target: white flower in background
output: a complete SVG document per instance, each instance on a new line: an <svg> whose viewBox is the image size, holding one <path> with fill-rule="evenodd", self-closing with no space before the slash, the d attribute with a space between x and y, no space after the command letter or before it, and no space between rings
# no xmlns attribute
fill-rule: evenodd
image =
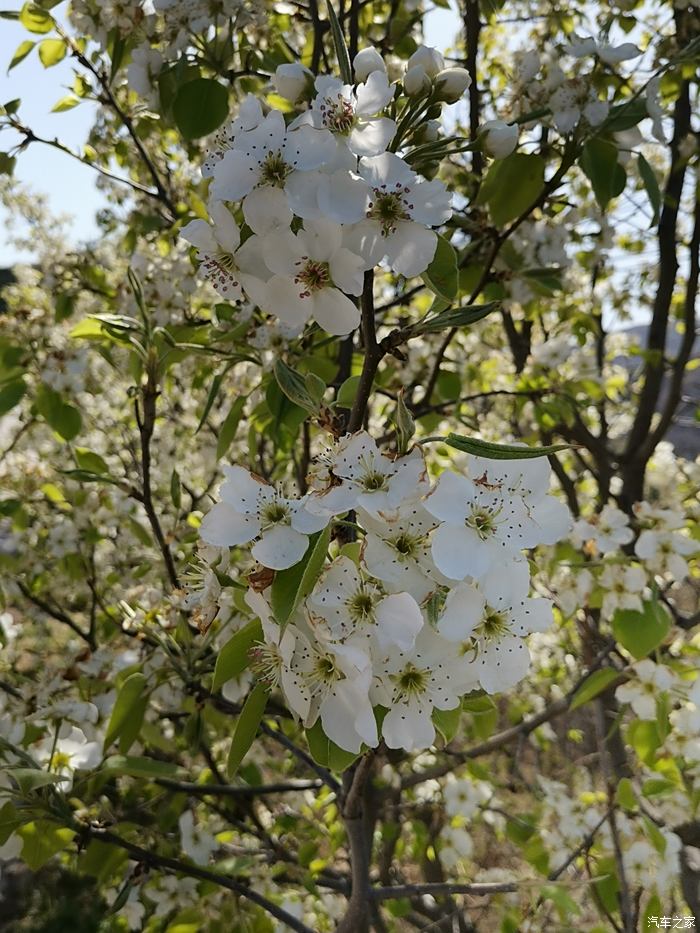
<svg viewBox="0 0 700 933"><path fill-rule="evenodd" d="M199 219L192 221L180 230L180 235L198 249L197 256L204 274L222 298L235 301L241 298L240 272L235 254L240 244L240 230L229 210L224 204L214 202L209 207L211 223Z"/></svg>
<svg viewBox="0 0 700 933"><path fill-rule="evenodd" d="M452 818L459 817L466 822L471 821L483 805L487 803L493 796L494 790L492 785L485 781L476 781L464 778L458 778L453 774L448 774L443 790L446 814Z"/></svg>
<svg viewBox="0 0 700 933"><path fill-rule="evenodd" d="M656 701L660 694L668 690L673 686L675 678L672 671L666 666L655 663L649 659L643 659L632 666L633 678L618 687L615 692L616 699L621 703L630 704L636 716L644 720L655 720L657 715Z"/></svg>
<svg viewBox="0 0 700 933"><path fill-rule="evenodd" d="M48 770L63 777L60 786L62 791L69 792L73 785L73 778L75 770L90 770L96 767L102 759L101 743L89 741L82 730L66 722L60 726L57 737L53 729L31 748L31 752L36 761Z"/></svg>
<svg viewBox="0 0 700 933"><path fill-rule="evenodd" d="M338 485L332 484L328 489L314 495L309 502L309 509L337 515L359 506L376 518L382 513L386 515L400 506L401 502L410 497L415 497L429 488L424 460L420 451L416 449L406 456L391 459L380 452L375 440L365 430L341 439L330 463L332 476L343 481Z"/></svg>
<svg viewBox="0 0 700 933"><path fill-rule="evenodd" d="M517 124L509 124L501 119L488 121L482 126L480 134L485 151L494 158L503 159L512 153L518 145L519 129Z"/></svg>
<svg viewBox="0 0 700 933"><path fill-rule="evenodd" d="M296 173L316 169L334 157L336 146L335 139L329 131L303 126L295 130L287 130L282 112L272 110L255 129L236 136L232 146L215 166L210 196L216 200L237 201L243 199L243 211L247 222L257 232L265 232L274 225L288 227L293 217L285 195L285 186Z"/></svg>
<svg viewBox="0 0 700 933"><path fill-rule="evenodd" d="M585 568L572 569L562 565L557 570L551 586L557 604L564 616L571 616L579 609L585 607L594 585L594 578L590 571Z"/></svg>
<svg viewBox="0 0 700 933"><path fill-rule="evenodd" d="M393 98L394 91L384 70L373 70L364 81L354 88L331 76L318 76L315 83L317 95L312 102L311 109L294 122L293 127L309 124L319 129L327 129L344 142L355 156L375 156L386 150L396 131L396 123L392 119L380 115Z"/></svg>
<svg viewBox="0 0 700 933"><path fill-rule="evenodd" d="M382 734L388 747L412 751L433 745L435 730L431 717L434 709L451 710L458 706L462 692L463 674L458 669L463 663L455 657L454 647L429 627L424 627L418 635L413 649L408 652L394 651L384 660L375 665L377 679L372 689L373 702L388 708L382 727Z"/></svg>
<svg viewBox="0 0 700 933"><path fill-rule="evenodd" d="M318 634L323 634L323 629L319 630L319 622L327 631L327 637L333 640L365 635L374 638L377 651L384 651L392 647L409 651L414 645L416 636L423 626L423 617L415 600L407 593L386 595L370 580L363 579L357 566L347 556L340 556L330 566L319 580L307 602L312 624Z"/></svg>
<svg viewBox="0 0 700 933"><path fill-rule="evenodd" d="M305 499L288 499L272 486L240 466L224 467L226 479L220 490L221 499L204 517L200 530L201 537L208 543L221 547L239 546L256 540L251 552L253 557L265 566L275 570L286 569L301 560L308 547L308 536L322 529L328 522L328 517L311 514L305 507Z"/></svg>
<svg viewBox="0 0 700 933"><path fill-rule="evenodd" d="M460 100L471 84L471 77L466 69L459 67L452 67L441 71L437 74L434 80L435 95L437 100L450 104L455 103Z"/></svg>
<svg viewBox="0 0 700 933"><path fill-rule="evenodd" d="M365 259L367 268L371 268L385 258L393 270L407 277L418 275L425 270L433 258L437 244L437 235L428 227L439 226L449 220L452 213L451 196L442 182L421 180L402 159L392 153L386 152L377 156L361 159L358 170L361 181L356 184L355 189L342 192L343 199L338 198L333 206L335 217L341 223L356 223L349 235L349 245Z"/></svg>
<svg viewBox="0 0 700 933"><path fill-rule="evenodd" d="M152 107L157 106L159 94L157 80L164 63L163 57L157 49L148 46L136 48L131 52L131 61L127 68L127 81L130 89L147 101L148 105Z"/></svg>
<svg viewBox="0 0 700 933"><path fill-rule="evenodd" d="M642 55L642 51L633 43L624 43L618 46L597 43L592 37L577 39L564 50L574 58L580 58L592 55L597 56L600 60L609 65L632 59Z"/></svg>
<svg viewBox="0 0 700 933"><path fill-rule="evenodd" d="M642 607L642 594L647 583L646 574L640 566L625 566L618 564L608 564L604 568L597 582L605 591L601 608L605 617L610 618L616 610L621 609L641 611Z"/></svg>
<svg viewBox="0 0 700 933"><path fill-rule="evenodd" d="M298 326L313 317L329 334L346 335L358 326L360 318L358 307L344 292L359 296L363 286L363 260L343 245L343 232L340 226L325 220L305 221L305 228L294 234L289 230L272 232L265 237L262 245L265 262L273 274L261 295L262 307L289 325Z"/></svg>
<svg viewBox="0 0 700 933"><path fill-rule="evenodd" d="M206 865L209 861L212 854L218 846L215 837L204 828L196 824L192 810L185 810L180 816L178 822L179 827L181 848L185 855L197 864Z"/></svg>
<svg viewBox="0 0 700 933"><path fill-rule="evenodd" d="M573 541L578 547L582 545L589 549L592 543L598 552L604 555L616 551L622 546L632 541L634 534L629 525L629 517L614 505L606 504L598 514L586 519L580 519L575 522L573 528Z"/></svg>
<svg viewBox="0 0 700 933"><path fill-rule="evenodd" d="M420 604L446 580L437 570L431 555L430 533L437 523L419 502L406 502L393 514L376 519L359 509L358 518L366 531L362 559L370 574L380 580L390 592L407 592Z"/></svg>
<svg viewBox="0 0 700 933"><path fill-rule="evenodd" d="M688 562L684 558L699 551L699 543L678 532L652 529L644 529L635 544L635 553L645 564L648 569L654 573L660 575L670 574L675 580L680 581L686 578L689 572Z"/></svg>
<svg viewBox="0 0 700 933"><path fill-rule="evenodd" d="M300 99L313 84L313 73L306 67L299 63L286 63L278 66L272 78L273 87L280 96L294 103Z"/></svg>
<svg viewBox="0 0 700 933"><path fill-rule="evenodd" d="M14 641L21 632L22 628L20 624L16 622L13 616L10 612L4 612L0 614L0 640L3 644L7 645Z"/></svg>
<svg viewBox="0 0 700 933"><path fill-rule="evenodd" d="M454 870L460 862L471 857L473 853L473 843L470 834L462 827L448 825L440 832L440 841L439 856L441 864L449 871Z"/></svg>
<svg viewBox="0 0 700 933"><path fill-rule="evenodd" d="M505 569L496 563L480 583L478 588L463 583L450 592L437 625L438 632L447 639L460 645L460 654L472 662L471 677L478 677L481 687L489 693L501 692L512 687L525 676L529 667L530 657L524 638L533 632L544 632L552 625L552 604L548 599L528 598L529 574L525 561L514 561Z"/></svg>

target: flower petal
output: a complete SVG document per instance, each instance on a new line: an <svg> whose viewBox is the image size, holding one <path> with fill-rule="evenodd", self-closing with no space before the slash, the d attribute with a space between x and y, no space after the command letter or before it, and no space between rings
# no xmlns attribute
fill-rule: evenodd
<svg viewBox="0 0 700 933"><path fill-rule="evenodd" d="M308 540L307 536L296 531L289 526L277 525L264 532L261 538L252 548L252 556L264 566L274 570L284 570L298 563L304 555L308 547Z"/></svg>

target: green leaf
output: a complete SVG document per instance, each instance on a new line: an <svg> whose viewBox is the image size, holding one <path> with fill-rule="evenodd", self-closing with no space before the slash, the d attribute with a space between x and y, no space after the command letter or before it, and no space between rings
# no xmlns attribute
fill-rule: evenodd
<svg viewBox="0 0 700 933"><path fill-rule="evenodd" d="M336 406L345 409L351 409L354 403L361 378L358 374L347 378L339 388L336 400Z"/></svg>
<svg viewBox="0 0 700 933"><path fill-rule="evenodd" d="M648 116L648 112L645 101L641 96L634 99L612 107L608 116L602 125L599 129L605 132L620 132L635 126Z"/></svg>
<svg viewBox="0 0 700 933"><path fill-rule="evenodd" d="M248 695L236 724L227 762L227 774L230 779L234 776L240 764L250 748L254 740L263 717L270 693L265 685L257 683Z"/></svg>
<svg viewBox="0 0 700 933"><path fill-rule="evenodd" d="M36 871L44 865L53 856L67 847L75 835L74 831L65 827L59 827L47 820L38 820L19 827L16 832L23 840L21 858L32 871Z"/></svg>
<svg viewBox="0 0 700 933"><path fill-rule="evenodd" d="M658 601L648 601L643 603L643 608L641 612L633 610L616 610L611 621L611 626L616 639L637 661L648 655L663 642L671 626L669 614Z"/></svg>
<svg viewBox="0 0 700 933"><path fill-rule="evenodd" d="M397 448L399 454L403 455L407 453L412 440L414 436L416 427L414 419L404 400L404 391L402 388L398 393L396 410L394 414L393 421L395 427Z"/></svg>
<svg viewBox="0 0 700 933"><path fill-rule="evenodd" d="M640 925L639 929L644 931L653 929L659 921L659 917L663 916L663 909L661 901L657 894L653 894L646 903L644 910L640 919ZM653 923L651 918L655 918L656 923Z"/></svg>
<svg viewBox="0 0 700 933"><path fill-rule="evenodd" d="M618 678L618 672L611 668L603 668L592 673L577 690L572 699L569 709L572 711L585 704L605 690L610 684Z"/></svg>
<svg viewBox="0 0 700 933"><path fill-rule="evenodd" d="M623 192L626 181L625 171L618 161L618 148L610 142L597 137L588 141L584 146L579 161L581 168L589 179L595 196L601 208L605 210L610 200Z"/></svg>
<svg viewBox="0 0 700 933"><path fill-rule="evenodd" d="M93 474L105 474L109 472L109 467L103 458L98 454L86 448L79 447L74 449L74 456L77 464L80 469Z"/></svg>
<svg viewBox="0 0 700 933"><path fill-rule="evenodd" d="M277 359L274 364L274 372L275 378L281 390L288 399L311 414L318 414L320 407L319 403L309 389L304 377L281 360Z"/></svg>
<svg viewBox="0 0 700 933"><path fill-rule="evenodd" d="M550 455L563 450L569 449L569 445L551 445L538 448L514 445L492 443L451 433L444 438L438 439L455 449L477 456L489 459L506 460L531 459Z"/></svg>
<svg viewBox="0 0 700 933"><path fill-rule="evenodd" d="M249 652L252 647L263 640L262 626L259 620L255 619L248 623L231 637L224 645L219 652L216 661L211 691L215 691L225 683L241 674L249 666Z"/></svg>
<svg viewBox="0 0 700 933"><path fill-rule="evenodd" d="M339 71L344 83L350 85L354 83L351 63L347 47L342 30L333 6L330 0L326 0L327 13L339 68Z"/></svg>
<svg viewBox="0 0 700 933"><path fill-rule="evenodd" d="M19 14L19 20L24 27L30 32L38 34L44 34L50 31L54 28L55 24L53 19L48 12L35 3L28 2L24 4Z"/></svg>
<svg viewBox="0 0 700 933"><path fill-rule="evenodd" d="M539 155L516 152L504 159L493 162L483 182L477 202L488 206L492 222L499 227L517 218L531 207L541 194L544 187L545 162Z"/></svg>
<svg viewBox="0 0 700 933"><path fill-rule="evenodd" d="M500 307L500 302L494 301L483 305L466 305L462 307L446 310L421 321L411 328L412 336L438 332L455 327L471 325L481 320Z"/></svg>
<svg viewBox="0 0 700 933"><path fill-rule="evenodd" d="M628 778L621 778L618 783L615 794L615 802L628 811L633 811L637 809L637 800L632 781Z"/></svg>
<svg viewBox="0 0 700 933"><path fill-rule="evenodd" d="M38 52L40 61L45 68L51 67L57 64L66 56L67 50L65 42L60 39L47 39L40 42Z"/></svg>
<svg viewBox="0 0 700 933"><path fill-rule="evenodd" d="M171 472L170 489L171 499L173 504L178 511L181 509L182 500L181 489L181 483L179 475L176 469Z"/></svg>
<svg viewBox="0 0 700 933"><path fill-rule="evenodd" d="M51 109L51 113L58 113L67 111L74 108L76 106L81 102L79 98L74 95L70 94L60 99Z"/></svg>
<svg viewBox="0 0 700 933"><path fill-rule="evenodd" d="M436 251L433 259L426 270L422 274L422 278L426 285L438 296L448 302L453 301L457 296L459 285L459 273L456 250L444 236L438 235Z"/></svg>
<svg viewBox="0 0 700 933"><path fill-rule="evenodd" d="M311 728L306 729L306 735L310 753L316 762L320 765L336 772L342 772L348 767L359 757L359 753L349 752L341 748L328 738L323 729L320 717Z"/></svg>
<svg viewBox="0 0 700 933"><path fill-rule="evenodd" d="M125 679L118 693L110 718L103 745L105 752L126 728L130 718L136 713L142 700L147 681L145 676L139 672L135 672Z"/></svg>
<svg viewBox="0 0 700 933"><path fill-rule="evenodd" d="M459 704L454 710L445 710L433 709L432 716L432 722L446 744L450 742L456 735L459 727L462 710Z"/></svg>
<svg viewBox="0 0 700 933"><path fill-rule="evenodd" d="M225 87L216 80L198 77L180 86L173 101L173 114L176 125L185 139L191 140L210 134L222 124L228 115L228 93Z"/></svg>
<svg viewBox="0 0 700 933"><path fill-rule="evenodd" d="M55 784L69 780L64 776L33 768L8 768L6 774L10 777L15 780L21 792L25 794L48 785Z"/></svg>
<svg viewBox="0 0 700 933"><path fill-rule="evenodd" d="M65 440L70 441L80 432L82 425L82 419L79 411L71 405L63 401L60 394L43 384L39 387L35 400L35 405L40 415L44 418L51 428L55 431Z"/></svg>
<svg viewBox="0 0 700 933"><path fill-rule="evenodd" d="M208 416L220 390L226 371L226 370L214 376L205 403L204 408L196 429L195 434L199 432L205 423Z"/></svg>
<svg viewBox="0 0 700 933"><path fill-rule="evenodd" d="M102 771L110 771L120 775L128 775L136 777L152 778L161 777L172 777L178 773L178 766L171 762L157 760L141 756L133 756L115 755L106 759Z"/></svg>
<svg viewBox="0 0 700 933"><path fill-rule="evenodd" d="M641 153L637 153L637 159L639 172L652 207L653 213L652 221L650 226L653 227L657 225L659 221L661 206L661 194L656 174L651 166Z"/></svg>
<svg viewBox="0 0 700 933"><path fill-rule="evenodd" d="M301 601L310 593L319 577L325 561L330 540L331 528L330 523L324 530L310 536L310 545L301 561L289 569L277 572L271 587L271 606L275 617L281 625L285 624Z"/></svg>
<svg viewBox="0 0 700 933"><path fill-rule="evenodd" d="M17 405L26 393L26 385L23 379L20 378L5 385L0 391L0 416L4 415Z"/></svg>
<svg viewBox="0 0 700 933"><path fill-rule="evenodd" d="M239 424L245 407L246 397L240 396L233 404L229 412L219 430L217 442L216 455L217 459L221 459L226 453L235 436Z"/></svg>
<svg viewBox="0 0 700 933"><path fill-rule="evenodd" d="M5 152L0 152L0 175L4 174L10 176L13 174L16 163L16 157L12 156Z"/></svg>
<svg viewBox="0 0 700 933"><path fill-rule="evenodd" d="M26 58L26 57L32 50L35 46L36 42L32 40L24 40L16 49L8 67L8 72Z"/></svg>
<svg viewBox="0 0 700 933"><path fill-rule="evenodd" d="M632 746L640 760L651 767L654 763L656 751L661 744L661 739L655 722L644 720L635 720L628 726L626 734L627 743Z"/></svg>

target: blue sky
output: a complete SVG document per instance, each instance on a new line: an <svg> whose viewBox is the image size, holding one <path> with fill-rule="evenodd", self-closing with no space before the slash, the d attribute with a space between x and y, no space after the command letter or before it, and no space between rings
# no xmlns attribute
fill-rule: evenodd
<svg viewBox="0 0 700 933"><path fill-rule="evenodd" d="M21 98L20 118L39 135L49 138L58 137L61 142L77 150L84 143L94 117L94 107L87 102L65 113L55 114L50 112L55 103L66 94L73 80L73 72L69 57L47 71L40 63L35 50L8 74L6 68L16 49L29 35L19 23L0 19L0 102ZM98 232L94 215L106 201L96 188L94 171L65 155L45 145L34 143L19 156L15 173L15 179L48 196L52 213L68 213L72 218L69 228L71 241L75 244L94 238ZM451 44L460 25L456 13L436 7L426 17L426 43L444 49ZM12 232L7 230L7 216L0 207L0 267L31 258L11 244ZM7 151L18 142L18 136L7 131L0 134L0 150ZM21 0L4 0L2 8L20 10ZM60 20L67 4L62 3L52 11Z"/></svg>

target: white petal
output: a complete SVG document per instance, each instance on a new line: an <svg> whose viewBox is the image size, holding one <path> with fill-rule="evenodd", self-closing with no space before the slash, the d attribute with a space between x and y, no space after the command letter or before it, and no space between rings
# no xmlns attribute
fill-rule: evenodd
<svg viewBox="0 0 700 933"><path fill-rule="evenodd" d="M466 478L447 469L441 475L436 485L425 499L424 504L425 509L436 518L442 521L457 525L463 524L469 512L469 502L471 498L472 487Z"/></svg>
<svg viewBox="0 0 700 933"><path fill-rule="evenodd" d="M375 70L368 75L365 82L357 86L356 93L356 113L360 116L372 116L385 108L391 101L394 95L394 89L389 84L386 72L379 70Z"/></svg>
<svg viewBox="0 0 700 933"><path fill-rule="evenodd" d="M264 532L261 538L252 548L252 556L264 566L274 570L284 570L298 563L304 555L308 547L308 537L300 533L288 526L276 525Z"/></svg>
<svg viewBox="0 0 700 933"><path fill-rule="evenodd" d="M416 223L409 221L402 221L397 224L397 230L386 239L386 251L391 267L397 272L408 278L418 275L426 269L434 257L437 245L437 237L435 233Z"/></svg>
<svg viewBox="0 0 700 933"><path fill-rule="evenodd" d="M284 158L286 162L297 170L308 171L319 168L335 156L336 143L334 137L328 130L319 130L308 126L304 126L287 134L284 146Z"/></svg>
<svg viewBox="0 0 700 933"><path fill-rule="evenodd" d="M256 234L265 234L279 227L289 227L293 217L287 198L284 192L278 188L267 186L261 186L250 193L243 202L243 214L247 224Z"/></svg>
<svg viewBox="0 0 700 933"><path fill-rule="evenodd" d="M360 313L358 308L350 299L337 289L333 288L323 288L312 295L311 300L313 307L313 316L325 331L333 335L345 336L356 329L360 321Z"/></svg>
<svg viewBox="0 0 700 933"><path fill-rule="evenodd" d="M385 649L393 645L403 651L408 651L413 647L417 634L422 628L424 623L420 609L416 601L407 592L386 596L378 605L376 610L377 640L381 648Z"/></svg>
<svg viewBox="0 0 700 933"><path fill-rule="evenodd" d="M265 236L262 242L262 250L265 263L272 273L292 279L298 270L296 264L303 252L302 246L293 232L288 229L274 231Z"/></svg>
<svg viewBox="0 0 700 933"><path fill-rule="evenodd" d="M285 191L289 207L295 214L303 219L314 219L322 216L318 201L319 186L327 177L320 172L314 171L307 172L294 172L288 178L285 185Z"/></svg>
<svg viewBox="0 0 700 933"><path fill-rule="evenodd" d="M358 296L362 293L364 277L364 260L345 247L340 247L335 252L330 261L329 266L333 282L345 293Z"/></svg>
<svg viewBox="0 0 700 933"><path fill-rule="evenodd" d="M352 172L342 170L328 175L320 174L318 178L317 201L319 209L323 216L338 223L345 224L357 223L365 217L369 198L369 190L367 185L361 177Z"/></svg>
<svg viewBox="0 0 700 933"><path fill-rule="evenodd" d="M281 672L281 686L290 709L301 719L305 721L309 714L311 702L310 694L306 685L296 671L284 667Z"/></svg>
<svg viewBox="0 0 700 933"><path fill-rule="evenodd" d="M235 220L226 206L220 202L214 202L210 205L209 210L214 226L214 231L217 241L223 249L230 253L234 253L240 244L240 232Z"/></svg>
<svg viewBox="0 0 700 933"><path fill-rule="evenodd" d="M385 116L364 121L355 126L351 131L348 138L348 146L352 152L359 156L374 156L384 152L393 138L396 131L396 123Z"/></svg>
<svg viewBox="0 0 700 933"><path fill-rule="evenodd" d="M491 554L485 545L473 531L466 527L450 526L444 523L435 530L432 540L432 556L438 570L451 580L463 580L467 575L477 577L483 574L490 566Z"/></svg>
<svg viewBox="0 0 700 933"><path fill-rule="evenodd" d="M363 158L360 162L360 174L373 187L380 187L385 184L390 189L398 184L412 188L416 180L416 175L402 159L393 153L386 152L373 157Z"/></svg>
<svg viewBox="0 0 700 933"><path fill-rule="evenodd" d="M241 513L257 515L261 501L267 501L274 497L274 489L262 479L252 474L246 469L238 465L224 467L223 473L226 478L220 489L221 499L233 506Z"/></svg>
<svg viewBox="0 0 700 933"><path fill-rule="evenodd" d="M258 161L238 150L228 150L216 167L210 189L210 197L216 200L222 200L237 201L249 194L258 183L260 175L260 167Z"/></svg>
<svg viewBox="0 0 700 933"><path fill-rule="evenodd" d="M218 250L218 244L211 228L204 220L193 220L180 230L180 234L183 238L206 254L215 255Z"/></svg>
<svg viewBox="0 0 700 933"><path fill-rule="evenodd" d="M264 310L274 314L287 324L299 326L304 324L312 314L313 306L310 298L301 298L300 287L291 278L277 275L271 278L267 284L265 290Z"/></svg>
<svg viewBox="0 0 700 933"><path fill-rule="evenodd" d="M305 534L312 534L322 530L328 524L329 516L312 512L305 508L305 504L302 500L292 512L291 523L293 528Z"/></svg>
<svg viewBox="0 0 700 933"><path fill-rule="evenodd" d="M440 180L434 180L416 185L411 192L411 216L414 221L429 226L438 226L446 222L452 215L452 197Z"/></svg>
<svg viewBox="0 0 700 933"><path fill-rule="evenodd" d="M435 739L435 731L431 718L431 708L427 705L421 705L416 702L402 704L398 704L391 709L384 718L382 726L382 733L388 748L402 748L409 752L430 747Z"/></svg>
<svg viewBox="0 0 700 933"><path fill-rule="evenodd" d="M303 254L317 261L329 261L341 246L342 240L342 230L341 225L323 218L305 222L304 229L298 234L300 241L304 246Z"/></svg>
<svg viewBox="0 0 700 933"><path fill-rule="evenodd" d="M451 641L461 642L467 639L472 633L482 618L485 604L484 598L477 588L465 583L459 583L448 595L441 615L437 625L437 631L444 637Z"/></svg>
<svg viewBox="0 0 700 933"><path fill-rule="evenodd" d="M525 677L528 671L530 662L530 656L527 646L523 640L514 636L508 636L495 643L491 644L485 647L476 662L479 678L482 688L491 694L502 692L513 687Z"/></svg>
<svg viewBox="0 0 700 933"><path fill-rule="evenodd" d="M365 263L365 268L370 269L381 261L386 252L386 240L382 235L381 227L378 221L370 220L364 220L354 225L347 233L346 242L351 251L361 256Z"/></svg>
<svg viewBox="0 0 700 933"><path fill-rule="evenodd" d="M218 546L233 546L245 544L252 540L259 533L260 527L259 522L255 516L243 515L226 502L218 502L205 516L200 527L200 535L207 543Z"/></svg>

